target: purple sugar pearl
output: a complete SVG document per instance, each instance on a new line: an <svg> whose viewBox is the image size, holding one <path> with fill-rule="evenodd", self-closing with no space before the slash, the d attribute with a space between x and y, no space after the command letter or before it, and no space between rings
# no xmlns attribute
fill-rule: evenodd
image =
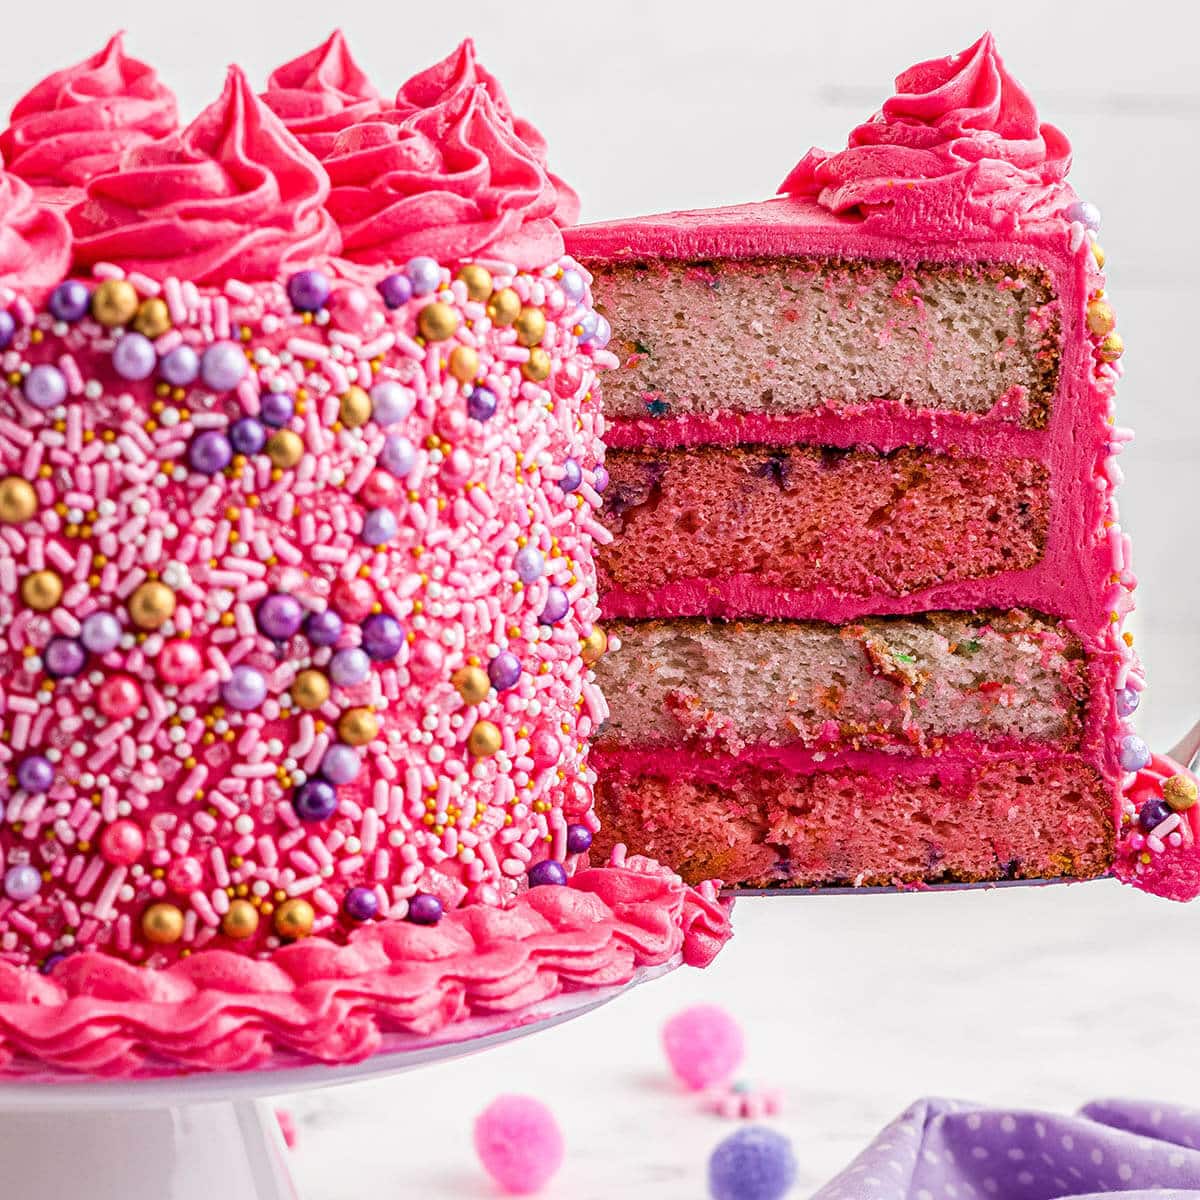
<svg viewBox="0 0 1200 1200"><path fill-rule="evenodd" d="M586 309L578 313L575 324L580 328L579 339L580 343L586 343L592 340L596 335L599 318L593 310Z"/></svg>
<svg viewBox="0 0 1200 1200"><path fill-rule="evenodd" d="M398 621L388 614L382 613L369 616L362 624L362 648L370 658L377 660L389 660L395 658L404 643L404 632Z"/></svg>
<svg viewBox="0 0 1200 1200"><path fill-rule="evenodd" d="M346 648L335 653L330 661L329 674L332 681L340 686L354 686L363 682L367 677L370 670L370 660L366 652L358 648Z"/></svg>
<svg viewBox="0 0 1200 1200"><path fill-rule="evenodd" d="M556 586L551 586L548 590L545 605L538 619L540 624L549 625L557 624L566 616L569 609L569 600L564 590Z"/></svg>
<svg viewBox="0 0 1200 1200"><path fill-rule="evenodd" d="M1116 695L1116 710L1118 715L1123 718L1131 716L1138 708L1140 701L1140 694L1132 688L1127 687L1117 690Z"/></svg>
<svg viewBox="0 0 1200 1200"><path fill-rule="evenodd" d="M380 546L385 544L395 537L398 530L397 520L391 511L385 508L377 508L368 512L364 520L361 536L364 543L371 546Z"/></svg>
<svg viewBox="0 0 1200 1200"><path fill-rule="evenodd" d="M724 1139L713 1152L708 1162L708 1184L712 1200L781 1200L790 1190L795 1182L797 1167L790 1141L781 1134L761 1126L751 1126L739 1130Z"/></svg>
<svg viewBox="0 0 1200 1200"><path fill-rule="evenodd" d="M250 711L258 708L266 698L267 690L266 679L259 670L240 663L232 669L231 677L221 685L221 694L223 701L231 707L240 711Z"/></svg>
<svg viewBox="0 0 1200 1200"><path fill-rule="evenodd" d="M595 335L592 340L592 344L598 348L602 349L606 347L611 339L612 333L611 325L606 318L598 315Z"/></svg>
<svg viewBox="0 0 1200 1200"><path fill-rule="evenodd" d="M239 344L227 340L215 342L204 350L200 363L200 377L205 386L215 392L226 392L235 388L248 373L248 364L243 350Z"/></svg>
<svg viewBox="0 0 1200 1200"><path fill-rule="evenodd" d="M174 348L159 361L159 373L166 382L178 387L185 387L194 382L200 373L200 360L195 350L185 344Z"/></svg>
<svg viewBox="0 0 1200 1200"><path fill-rule="evenodd" d="M407 918L410 922L421 925L435 925L441 920L443 913L443 905L437 897L428 893L418 893L410 898L409 902Z"/></svg>
<svg viewBox="0 0 1200 1200"><path fill-rule="evenodd" d="M424 256L413 257L406 265L405 272L411 284L412 294L416 296L423 296L434 292L441 281L441 268L435 259Z"/></svg>
<svg viewBox="0 0 1200 1200"><path fill-rule="evenodd" d="M293 417L295 410L295 406L293 398L285 392L267 392L262 398L260 404L260 418L265 424L277 428L286 425Z"/></svg>
<svg viewBox="0 0 1200 1200"><path fill-rule="evenodd" d="M520 678L521 672L521 663L517 656L508 651L503 651L489 662L488 673L490 681L498 692L510 689L516 685Z"/></svg>
<svg viewBox="0 0 1200 1200"><path fill-rule="evenodd" d="M234 450L239 454L250 455L259 453L266 444L267 434L263 422L248 416L239 419L231 426L229 436Z"/></svg>
<svg viewBox="0 0 1200 1200"><path fill-rule="evenodd" d="M593 833L588 827L578 824L570 824L567 830L567 849L570 854L581 854L588 851L593 841Z"/></svg>
<svg viewBox="0 0 1200 1200"><path fill-rule="evenodd" d="M329 646L335 644L340 638L343 628L343 621L337 613L330 609L311 613L304 622L304 634L313 646Z"/></svg>
<svg viewBox="0 0 1200 1200"><path fill-rule="evenodd" d="M196 435L188 446L188 462L193 469L203 474L214 475L221 472L232 462L233 448L228 437L217 430L206 430Z"/></svg>
<svg viewBox="0 0 1200 1200"><path fill-rule="evenodd" d="M393 435L386 438L379 460L380 464L390 473L399 478L403 478L409 474L415 463L415 450L411 442L405 437Z"/></svg>
<svg viewBox="0 0 1200 1200"><path fill-rule="evenodd" d="M404 274L396 273L387 276L378 283L377 289L388 308L395 309L404 305L412 298L413 292L411 281Z"/></svg>
<svg viewBox="0 0 1200 1200"><path fill-rule="evenodd" d="M0 350L6 349L12 341L16 331L16 322L9 310L0 308Z"/></svg>
<svg viewBox="0 0 1200 1200"><path fill-rule="evenodd" d="M530 887L547 886L566 886L568 877L563 864L553 859L547 859L534 865L528 872L528 882Z"/></svg>
<svg viewBox="0 0 1200 1200"><path fill-rule="evenodd" d="M1130 773L1139 771L1150 763L1150 752L1146 743L1138 736L1130 734L1122 738L1120 744L1120 762L1123 769Z"/></svg>
<svg viewBox="0 0 1200 1200"><path fill-rule="evenodd" d="M497 399L495 394L491 389L484 387L475 387L470 394L467 405L469 417L481 422L489 420L495 413L497 406Z"/></svg>
<svg viewBox="0 0 1200 1200"><path fill-rule="evenodd" d="M39 973L45 976L49 976L58 965L67 958L67 954L57 952L48 956L44 961L39 968Z"/></svg>
<svg viewBox="0 0 1200 1200"><path fill-rule="evenodd" d="M26 400L35 407L42 410L50 409L62 403L66 398L68 389L66 379L58 367L51 364L40 364L31 368L23 382L23 394Z"/></svg>
<svg viewBox="0 0 1200 1200"><path fill-rule="evenodd" d="M403 419L411 413L413 406L413 395L409 390L394 380L385 380L374 385L370 391L373 421L384 428Z"/></svg>
<svg viewBox="0 0 1200 1200"><path fill-rule="evenodd" d="M87 315L90 305L90 293L85 284L77 280L66 280L54 289L48 300L48 309L57 321L75 322Z"/></svg>
<svg viewBox="0 0 1200 1200"><path fill-rule="evenodd" d="M582 472L577 460L568 457L563 464L563 474L558 484L564 493L574 493L582 484Z"/></svg>
<svg viewBox="0 0 1200 1200"><path fill-rule="evenodd" d="M372 888L358 886L348 890L344 898L343 904L346 912L352 919L359 921L369 921L377 915L379 908L378 897Z"/></svg>
<svg viewBox="0 0 1200 1200"><path fill-rule="evenodd" d="M46 756L34 754L27 757L21 761L17 768L17 780L20 787L32 795L42 794L48 791L53 783L55 774L53 765Z"/></svg>
<svg viewBox="0 0 1200 1200"><path fill-rule="evenodd" d="M128 381L138 381L147 379L153 374L158 360L153 343L140 332L127 332L117 342L112 353L112 364L117 375Z"/></svg>
<svg viewBox="0 0 1200 1200"><path fill-rule="evenodd" d="M301 820L312 822L327 820L337 810L337 795L335 787L322 779L311 779L299 786L293 794L293 807Z"/></svg>
<svg viewBox="0 0 1200 1200"><path fill-rule="evenodd" d="M1094 204L1079 199L1067 207L1065 214L1069 222L1079 222L1092 231L1098 231L1101 226L1101 215L1099 210Z"/></svg>
<svg viewBox="0 0 1200 1200"><path fill-rule="evenodd" d="M5 895L14 902L21 903L31 899L39 893L42 883L41 876L37 869L28 863L11 867L5 872L4 881Z"/></svg>
<svg viewBox="0 0 1200 1200"><path fill-rule="evenodd" d="M291 275L287 282L287 290L289 299L295 309L302 312L315 312L324 307L332 292L331 280L323 272L313 269L305 269Z"/></svg>
<svg viewBox="0 0 1200 1200"><path fill-rule="evenodd" d="M108 612L95 612L86 617L81 624L80 639L83 645L89 652L101 655L108 653L118 646L121 635L121 626L116 617Z"/></svg>
<svg viewBox="0 0 1200 1200"><path fill-rule="evenodd" d="M336 742L323 755L320 767L321 774L326 780L335 785L348 784L358 776L362 765L358 752L351 746Z"/></svg>
<svg viewBox="0 0 1200 1200"><path fill-rule="evenodd" d="M60 678L77 675L83 668L86 662L86 650L78 640L65 637L53 637L47 644L43 653L43 662L49 675Z"/></svg>
<svg viewBox="0 0 1200 1200"><path fill-rule="evenodd" d="M256 623L262 633L278 642L292 637L300 630L304 615L300 602L293 596L283 593L272 593L265 597L259 604L256 611Z"/></svg>
<svg viewBox="0 0 1200 1200"><path fill-rule="evenodd" d="M609 473L605 467L602 465L596 468L594 474L594 488L596 492L603 493L607 487L610 479Z"/></svg>
<svg viewBox="0 0 1200 1200"><path fill-rule="evenodd" d="M585 292L585 282L582 273L573 268L567 268L559 281L560 286L567 299L577 304L583 299Z"/></svg>
<svg viewBox="0 0 1200 1200"><path fill-rule="evenodd" d="M528 585L540 578L544 572L544 559L540 551L533 547L527 546L522 548L517 552L514 562L518 577L524 584Z"/></svg>
<svg viewBox="0 0 1200 1200"><path fill-rule="evenodd" d="M1144 803L1138 815L1138 823L1143 832L1149 834L1171 815L1172 810L1163 798L1153 797Z"/></svg>

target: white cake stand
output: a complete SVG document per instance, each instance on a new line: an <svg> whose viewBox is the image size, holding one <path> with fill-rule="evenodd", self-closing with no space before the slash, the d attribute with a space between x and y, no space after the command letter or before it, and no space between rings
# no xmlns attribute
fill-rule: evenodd
<svg viewBox="0 0 1200 1200"><path fill-rule="evenodd" d="M265 1070L112 1080L84 1078L61 1071L0 1079L0 1197L24 1200L298 1200L287 1168L282 1134L273 1107L262 1100L267 1096L370 1079L474 1054L582 1016L640 983L662 976L680 964L676 960L657 967L640 969L629 984L566 994L499 1018L473 1018L428 1039L405 1034L390 1036L379 1053L360 1063L345 1066L283 1065Z"/></svg>

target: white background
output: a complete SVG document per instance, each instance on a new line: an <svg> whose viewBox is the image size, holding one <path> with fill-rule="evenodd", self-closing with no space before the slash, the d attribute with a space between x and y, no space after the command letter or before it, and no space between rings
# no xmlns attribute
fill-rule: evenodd
<svg viewBox="0 0 1200 1200"><path fill-rule="evenodd" d="M990 24L1010 67L1075 146L1074 185L1102 208L1111 292L1128 349L1119 418L1139 432L1124 458L1123 523L1133 532L1142 591L1133 627L1152 683L1141 713L1142 733L1163 749L1200 713L1195 611L1200 574L1198 367L1200 301L1197 296L1200 97L1195 7L1163 3L955 2L760 3L754 0L501 2L212 0L184 5L128 0L4 0L1 81L10 100L51 70L83 57L123 24L131 52L154 63L189 117L218 93L226 63L237 59L260 85L272 67L317 43L340 21L358 58L384 93L473 33L483 62L504 81L515 108L548 136L552 166L580 191L587 219L766 197L810 143L833 147L887 95L893 75L912 62L962 49ZM805 1193L836 1169L892 1114L917 1095L937 1092L1012 1104L1066 1108L1103 1093L1199 1102L1200 913L1102 884L956 895L748 900L738 905L736 939L708 973L681 972L578 1023L477 1059L388 1081L296 1098L301 1144L293 1162L302 1200L481 1198L493 1194L471 1160L469 1119L502 1089L539 1094L557 1111L569 1143L568 1164L548 1194L563 1199L702 1197L705 1153L730 1127L669 1087L656 1042L661 1021L684 1003L723 1002L744 1022L752 1049L746 1078L787 1091L782 1128L795 1138Z"/></svg>

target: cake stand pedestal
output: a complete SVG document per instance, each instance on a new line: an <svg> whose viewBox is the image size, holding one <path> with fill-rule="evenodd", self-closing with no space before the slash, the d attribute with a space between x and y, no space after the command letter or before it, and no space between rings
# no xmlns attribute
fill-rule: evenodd
<svg viewBox="0 0 1200 1200"><path fill-rule="evenodd" d="M673 970L677 962L640 970L629 984L562 995L517 1013L495 1018L473 1018L435 1036L391 1035L377 1054L356 1065L325 1067L298 1060L258 1071L155 1076L116 1080L87 1078L64 1072L31 1071L26 1075L0 1077L0 1196L35 1200L299 1200L287 1169L286 1150L274 1108L263 1097L371 1079L474 1054L582 1016L635 986Z"/></svg>

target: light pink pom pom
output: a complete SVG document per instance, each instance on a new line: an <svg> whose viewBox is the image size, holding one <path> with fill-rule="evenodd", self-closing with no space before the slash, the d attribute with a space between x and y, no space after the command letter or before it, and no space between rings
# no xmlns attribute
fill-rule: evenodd
<svg viewBox="0 0 1200 1200"><path fill-rule="evenodd" d="M503 1190L511 1194L526 1195L540 1190L560 1168L564 1154L563 1139L553 1115L545 1105L530 1096L503 1095L493 1101L476 1120L474 1128L474 1144L482 1165Z"/></svg>
<svg viewBox="0 0 1200 1200"><path fill-rule="evenodd" d="M744 1039L739 1025L723 1008L710 1005L699 1005L680 1011L664 1025L662 1037L664 1049L673 1072L690 1089L699 1090L727 1082L743 1061L744 1053Z"/></svg>

